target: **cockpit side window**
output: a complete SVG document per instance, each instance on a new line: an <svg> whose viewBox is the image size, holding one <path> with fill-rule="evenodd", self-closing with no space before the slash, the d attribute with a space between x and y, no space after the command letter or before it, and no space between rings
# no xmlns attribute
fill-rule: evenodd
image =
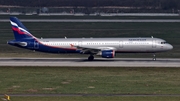
<svg viewBox="0 0 180 101"><path fill-rule="evenodd" d="M166 42L161 42L161 44L166 44Z"/></svg>

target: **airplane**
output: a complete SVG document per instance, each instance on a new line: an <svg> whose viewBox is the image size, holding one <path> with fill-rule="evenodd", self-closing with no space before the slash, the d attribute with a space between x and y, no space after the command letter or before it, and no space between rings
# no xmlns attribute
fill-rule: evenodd
<svg viewBox="0 0 180 101"><path fill-rule="evenodd" d="M68 37L62 38L38 38L32 35L28 30L20 21L17 17L10 17L10 22L12 26L12 30L14 34L15 39L7 42L10 45L31 50L43 52L52 53L58 53L56 54L63 53L74 53L85 54L89 54L88 60L93 62L94 58L94 55L100 56L103 58L114 58L117 53L153 53L153 60L156 60L156 56L155 53L160 52L164 52L173 49L173 46L165 41L165 40L159 38L149 37L144 37L120 38L66 38Z"/></svg>

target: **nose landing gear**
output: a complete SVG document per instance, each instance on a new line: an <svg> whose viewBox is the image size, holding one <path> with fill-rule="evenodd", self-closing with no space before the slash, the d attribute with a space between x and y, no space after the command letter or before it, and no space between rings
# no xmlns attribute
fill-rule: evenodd
<svg viewBox="0 0 180 101"><path fill-rule="evenodd" d="M156 61L156 56L157 55L153 54L153 61Z"/></svg>

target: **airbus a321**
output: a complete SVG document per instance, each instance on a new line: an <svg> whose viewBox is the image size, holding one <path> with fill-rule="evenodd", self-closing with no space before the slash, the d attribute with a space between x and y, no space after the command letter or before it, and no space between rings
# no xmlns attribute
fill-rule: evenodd
<svg viewBox="0 0 180 101"><path fill-rule="evenodd" d="M89 54L88 60L90 61L94 60L94 55L97 55L102 57L103 58L114 58L117 53L152 53L154 54L158 52L164 52L173 49L173 46L165 41L165 40L158 38L148 37L150 38L42 38L38 38L32 35L24 25L20 22L18 18L14 17L10 17L10 21L14 35L15 39L13 40L8 41L8 44L22 48L38 51L42 52L55 53L74 53L85 54ZM156 56L154 55L152 60L156 60Z"/></svg>

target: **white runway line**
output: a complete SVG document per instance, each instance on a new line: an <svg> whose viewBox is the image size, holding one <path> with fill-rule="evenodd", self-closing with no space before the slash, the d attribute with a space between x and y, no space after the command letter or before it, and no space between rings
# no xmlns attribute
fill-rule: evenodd
<svg viewBox="0 0 180 101"><path fill-rule="evenodd" d="M123 20L119 19L114 20L110 19L19 19L23 22L106 22L104 23L109 22L125 22L129 23L134 22L180 22L180 20L178 19L121 19ZM0 22L9 22L9 19L0 19Z"/></svg>
<svg viewBox="0 0 180 101"><path fill-rule="evenodd" d="M144 58L120 58L108 59L98 58L93 61L87 61L87 59L73 58L0 58L0 66L54 66L61 67L65 66L82 67L180 67L180 59L168 59L170 58L162 59L157 59L157 61L153 61L149 58L150 59Z"/></svg>

